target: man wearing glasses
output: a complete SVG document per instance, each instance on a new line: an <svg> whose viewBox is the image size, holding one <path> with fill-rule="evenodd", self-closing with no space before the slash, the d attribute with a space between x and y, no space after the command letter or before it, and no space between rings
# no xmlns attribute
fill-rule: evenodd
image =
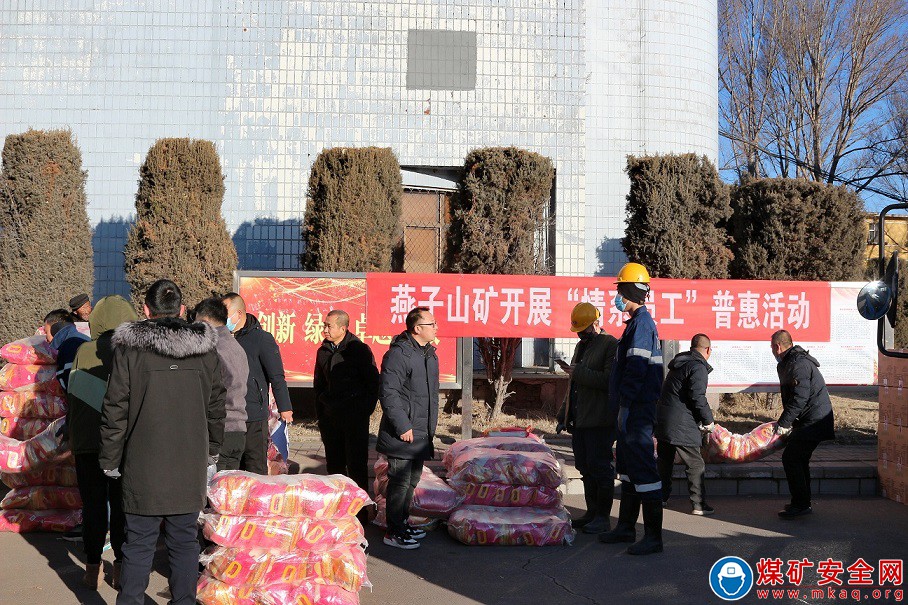
<svg viewBox="0 0 908 605"><path fill-rule="evenodd" d="M371 348L349 330L350 317L345 311L336 309L328 313L322 326L323 341L317 353L314 374L314 389L316 397L316 409L321 439L324 445L328 474L342 474L351 478L364 490L368 492L368 470L369 420L378 400L379 375ZM362 512L361 521L366 521L366 513Z"/></svg>
<svg viewBox="0 0 908 605"><path fill-rule="evenodd" d="M406 331L395 337L388 351L383 357L381 369L380 401L383 412L376 449L388 457L388 479L386 513L388 528L383 541L386 545L403 549L414 549L420 546L419 540L425 536L424 531L410 527L407 523L413 492L421 477L424 461L434 457L433 440L437 425L439 394L439 365L435 347L431 344L437 337L437 324L428 307L416 307L406 316Z"/></svg>

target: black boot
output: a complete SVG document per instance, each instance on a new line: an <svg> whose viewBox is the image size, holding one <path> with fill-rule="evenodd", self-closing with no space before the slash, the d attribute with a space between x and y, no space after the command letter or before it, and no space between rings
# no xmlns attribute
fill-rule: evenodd
<svg viewBox="0 0 908 605"><path fill-rule="evenodd" d="M657 500L648 500L642 503L645 534L641 540L628 547L627 553L634 555L646 555L656 553L663 552L662 532L663 512L661 501Z"/></svg>
<svg viewBox="0 0 908 605"><path fill-rule="evenodd" d="M597 516L597 489L598 485L595 481L588 479L583 479L584 495L587 509L585 513L580 517L571 521L572 528L583 528Z"/></svg>
<svg viewBox="0 0 908 605"><path fill-rule="evenodd" d="M598 514L588 523L582 529L583 533L592 534L599 534L607 532L611 529L610 522L610 514L614 493L614 482L610 480L605 484L600 484L598 488L597 499L597 504Z"/></svg>
<svg viewBox="0 0 908 605"><path fill-rule="evenodd" d="M618 522L613 530L599 534L598 540L603 543L634 542L636 538L635 527L636 521L640 511L640 506L641 502L638 496L626 489L622 489L621 497L619 507L619 515Z"/></svg>

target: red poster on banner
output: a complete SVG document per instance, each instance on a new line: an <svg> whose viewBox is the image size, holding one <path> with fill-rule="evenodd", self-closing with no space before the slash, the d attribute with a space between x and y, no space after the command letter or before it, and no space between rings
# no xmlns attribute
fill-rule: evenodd
<svg viewBox="0 0 908 605"><path fill-rule="evenodd" d="M342 309L350 315L350 330L370 346L378 364L389 346L393 336L377 335L370 322L367 330L366 301L366 282L365 278L331 277L259 277L240 275L238 292L246 302L248 312L256 316L263 328L274 336L280 348L288 382L298 384L312 383L316 353L323 339L321 327L328 312L333 309ZM437 344L442 383L455 383L457 378L457 343L455 338L443 336ZM393 326L387 334L395 335L403 331L403 325Z"/></svg>
<svg viewBox="0 0 908 605"><path fill-rule="evenodd" d="M424 306L431 309L439 325L439 337L522 337L545 338L569 337L570 311L578 302L589 301L601 310L603 329L620 336L626 315L618 312L613 303L617 291L614 278L592 277L438 274L371 273L367 275L367 315L372 329L385 334L400 330L407 312L414 306ZM796 341L827 342L830 338L830 284L826 282L789 282L779 281L654 279L647 306L657 323L660 338L667 340L687 340L700 331L720 340L767 340L775 330L788 329Z"/></svg>

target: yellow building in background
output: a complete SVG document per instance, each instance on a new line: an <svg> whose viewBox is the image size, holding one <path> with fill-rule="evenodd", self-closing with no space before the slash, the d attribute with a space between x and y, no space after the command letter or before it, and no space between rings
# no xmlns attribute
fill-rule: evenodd
<svg viewBox="0 0 908 605"><path fill-rule="evenodd" d="M893 252L898 251L900 258L905 258L908 253L908 215L887 215L885 222L885 234L884 238L885 258L890 257ZM868 261L877 259L879 251L878 246L878 214L868 213L864 217L868 228L865 256Z"/></svg>

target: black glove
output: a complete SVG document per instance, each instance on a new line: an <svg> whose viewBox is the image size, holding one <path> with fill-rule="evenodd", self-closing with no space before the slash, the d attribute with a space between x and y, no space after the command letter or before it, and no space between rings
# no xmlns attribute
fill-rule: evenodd
<svg viewBox="0 0 908 605"><path fill-rule="evenodd" d="M558 422L556 426L555 433L560 435L566 428L564 423L562 422Z"/></svg>

